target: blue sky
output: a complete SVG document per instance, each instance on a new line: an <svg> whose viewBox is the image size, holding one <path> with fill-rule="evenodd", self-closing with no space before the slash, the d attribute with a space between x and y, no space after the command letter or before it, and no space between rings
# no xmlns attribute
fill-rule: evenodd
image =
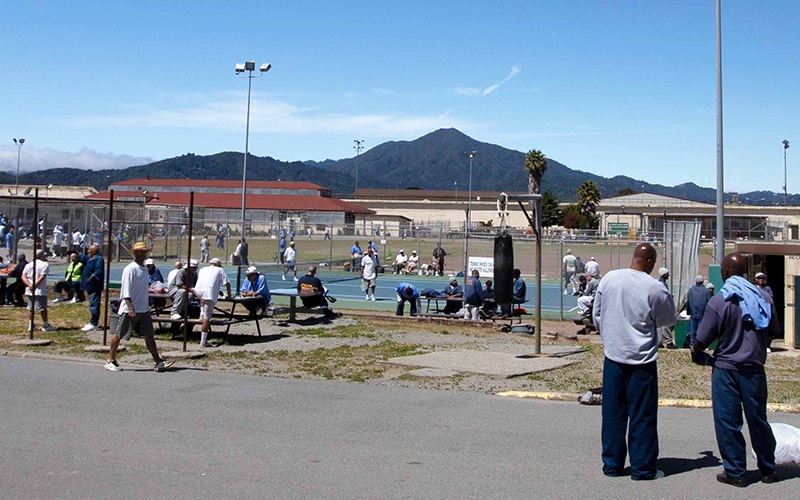
<svg viewBox="0 0 800 500"><path fill-rule="evenodd" d="M628 1L562 0L426 2L418 1L279 2L243 0L235 3L174 1L170 2L21 2L5 12L0 38L0 138L0 170L16 169L16 150L10 138L24 136L22 170L52 166L119 167L183 154L243 151L247 81L234 76L235 62L272 63L272 71L253 83L250 152L285 160L340 158L353 156L353 139L364 139L367 149L389 140L410 140L442 127L455 127L476 139L523 151L534 148L571 167L606 176L627 175L669 185L690 181L715 186L715 0ZM800 170L794 168L800 155L800 64L800 1L723 1L723 47L726 190L783 190L783 139L789 139L789 191L800 192Z"/></svg>

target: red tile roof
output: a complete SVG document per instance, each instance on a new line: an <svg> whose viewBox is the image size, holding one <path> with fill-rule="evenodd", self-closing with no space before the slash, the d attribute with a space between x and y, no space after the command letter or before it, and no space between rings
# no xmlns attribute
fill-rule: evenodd
<svg viewBox="0 0 800 500"><path fill-rule="evenodd" d="M337 211L352 212L360 214L373 214L372 210L356 204L329 197L288 195L259 195L249 194L246 199L247 209L295 211L316 211L333 212ZM227 209L241 209L241 194L195 193L194 204L206 208ZM158 195L158 199L148 198L148 205L174 205L189 206L189 193L153 193ZM141 201L143 197L139 191L120 191L114 190L114 199L129 198ZM105 191L87 197L93 199L109 199L109 192Z"/></svg>
<svg viewBox="0 0 800 500"><path fill-rule="evenodd" d="M139 186L165 186L188 187L241 187L243 181L239 180L208 180L186 179L149 179L141 178L139 179L130 179L112 183L112 185ZM252 181L248 180L248 188L296 189L328 190L328 188L308 182L268 181Z"/></svg>

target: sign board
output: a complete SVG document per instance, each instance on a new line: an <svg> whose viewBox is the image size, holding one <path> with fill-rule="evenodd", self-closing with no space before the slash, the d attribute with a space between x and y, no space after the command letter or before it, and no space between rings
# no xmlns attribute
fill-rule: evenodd
<svg viewBox="0 0 800 500"><path fill-rule="evenodd" d="M607 230L608 234L614 234L627 235L629 232L629 223L607 223Z"/></svg>
<svg viewBox="0 0 800 500"><path fill-rule="evenodd" d="M477 257L469 257L468 266L468 271L471 275L472 270L478 270L481 279L486 278L493 278L494 260L493 258Z"/></svg>
<svg viewBox="0 0 800 500"><path fill-rule="evenodd" d="M383 239L381 239L380 242L381 245L385 245L387 242L387 240Z"/></svg>

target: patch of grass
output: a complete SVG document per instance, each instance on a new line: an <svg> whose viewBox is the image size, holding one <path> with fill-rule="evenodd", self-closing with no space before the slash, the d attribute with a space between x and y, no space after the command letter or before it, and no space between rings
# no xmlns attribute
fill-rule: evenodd
<svg viewBox="0 0 800 500"><path fill-rule="evenodd" d="M359 324L353 325L345 325L328 328L300 329L292 333L300 337L305 336L321 338L363 338L372 339L377 338L376 329L373 325L366 325L359 322Z"/></svg>

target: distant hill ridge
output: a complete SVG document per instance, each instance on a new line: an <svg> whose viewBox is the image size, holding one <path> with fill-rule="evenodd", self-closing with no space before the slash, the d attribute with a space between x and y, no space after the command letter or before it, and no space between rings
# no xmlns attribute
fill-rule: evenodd
<svg viewBox="0 0 800 500"><path fill-rule="evenodd" d="M389 141L373 147L359 156L359 188L400 189L411 187L426 189L467 191L470 166L464 152L474 150L478 153L473 162L473 189L484 191L527 191L527 178L523 168L525 153L476 140L453 128L437 130L411 141ZM198 179L241 179L243 154L235 152L222 152L206 156L188 154L143 165L117 170L87 170L72 168L57 168L28 173L20 176L20 184L44 184L91 185L100 190L105 189L109 183L146 176L169 179L193 178ZM587 179L596 182L603 197L611 196L625 188L654 193L713 203L716 191L690 182L669 187L623 176L607 178L587 172L572 169L554 159L548 159L548 169L542 181L543 189L549 189L563 201L575 201L577 187ZM310 181L330 188L335 196L348 196L355 187L355 157L338 160L284 162L273 158L250 155L248 161L248 180ZM784 201L782 195L764 191L739 194L739 202L766 205ZM14 182L14 175L0 171L0 183ZM800 204L800 195L790 195L790 204ZM731 195L727 192L725 201L730 201Z"/></svg>

